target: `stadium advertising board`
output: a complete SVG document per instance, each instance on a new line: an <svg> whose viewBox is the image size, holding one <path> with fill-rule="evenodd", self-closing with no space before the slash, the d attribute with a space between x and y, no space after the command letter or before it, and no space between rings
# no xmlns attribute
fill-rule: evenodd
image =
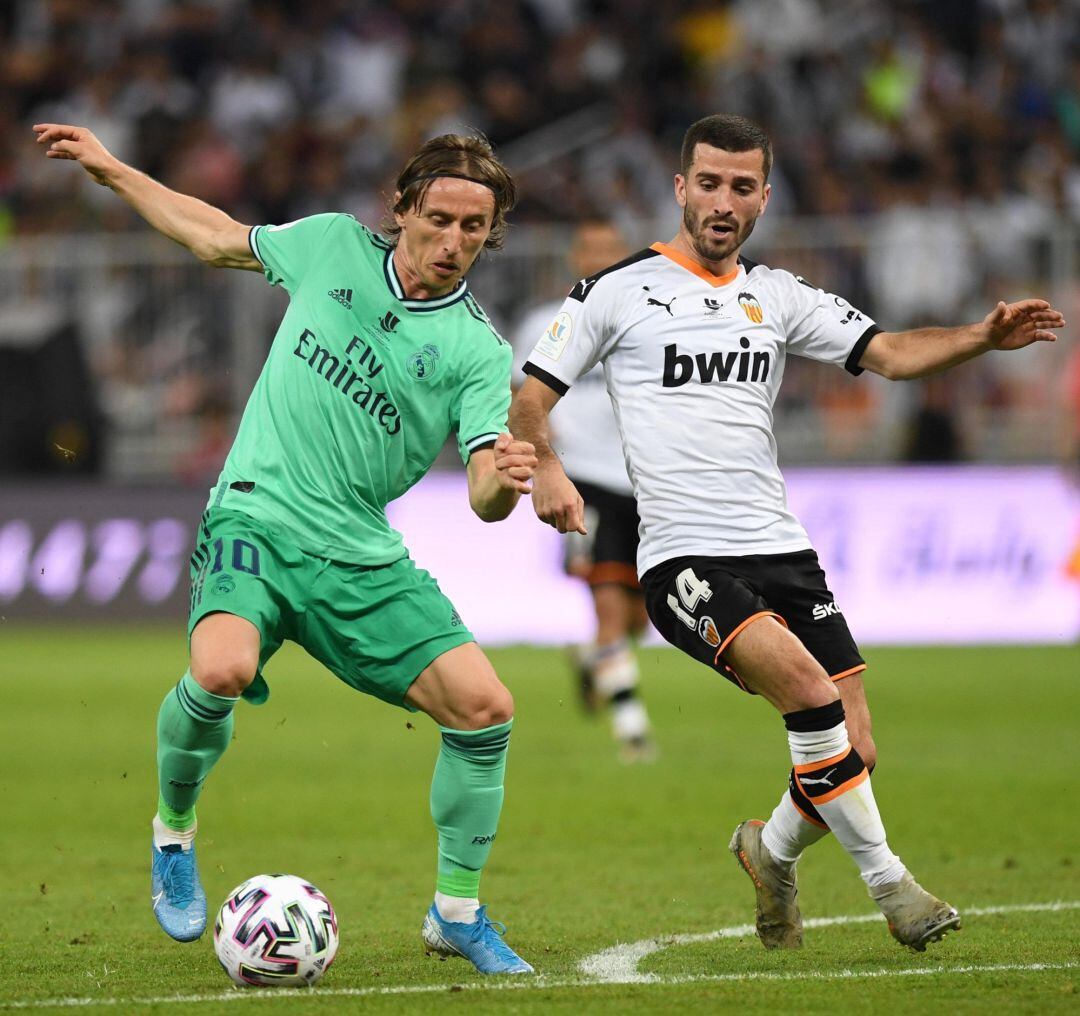
<svg viewBox="0 0 1080 1016"><path fill-rule="evenodd" d="M1049 467L966 467L962 468L788 471L789 501L811 534L843 613L861 643L1068 643L1080 639L1080 494L1060 471ZM187 563L205 496L202 491L131 489L102 486L9 486L0 495L0 615L7 619L104 620L168 620L182 626L187 601ZM390 507L391 522L402 531L417 563L433 573L480 641L490 645L520 642L558 644L588 638L592 611L584 587L561 573L561 537L537 521L526 503L505 523L483 524L470 513L463 475L437 473Z"/></svg>

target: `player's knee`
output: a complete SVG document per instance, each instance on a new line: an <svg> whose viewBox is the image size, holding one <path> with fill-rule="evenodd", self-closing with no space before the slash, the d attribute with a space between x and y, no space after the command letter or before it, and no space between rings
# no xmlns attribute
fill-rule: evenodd
<svg viewBox="0 0 1080 1016"><path fill-rule="evenodd" d="M508 722L514 716L514 703L510 691L501 685L473 701L467 719L468 729L480 729Z"/></svg>
<svg viewBox="0 0 1080 1016"><path fill-rule="evenodd" d="M796 666L790 674L786 689L788 702L792 708L785 708L784 712L817 708L828 705L840 699L840 694L833 683L816 663L812 660L805 666Z"/></svg>
<svg viewBox="0 0 1080 1016"><path fill-rule="evenodd" d="M192 661L191 672L193 677L202 688L210 693L226 697L238 697L253 681L258 667L255 662L237 657L217 659L208 663Z"/></svg>

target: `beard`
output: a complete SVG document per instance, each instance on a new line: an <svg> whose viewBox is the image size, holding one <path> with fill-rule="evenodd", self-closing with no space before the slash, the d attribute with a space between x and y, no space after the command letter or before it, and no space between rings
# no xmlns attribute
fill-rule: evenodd
<svg viewBox="0 0 1080 1016"><path fill-rule="evenodd" d="M750 219L740 227L737 220L701 219L687 204L683 211L683 224L698 255L706 261L721 261L739 249L751 235L756 224L757 216ZM724 238L714 237L709 231L710 225L721 221L735 226L734 230Z"/></svg>

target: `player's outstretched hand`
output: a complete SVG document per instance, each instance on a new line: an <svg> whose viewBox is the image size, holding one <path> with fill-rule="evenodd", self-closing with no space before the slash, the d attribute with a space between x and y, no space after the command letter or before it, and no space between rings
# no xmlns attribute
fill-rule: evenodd
<svg viewBox="0 0 1080 1016"><path fill-rule="evenodd" d="M988 341L993 348L1003 350L1017 350L1038 341L1055 341L1056 337L1052 329L1059 329L1065 326L1064 316L1046 301L1037 299L1028 299L1009 304L1000 301L984 320Z"/></svg>
<svg viewBox="0 0 1080 1016"><path fill-rule="evenodd" d="M530 482L537 464L534 446L528 442L515 440L510 433L502 433L496 439L493 451L497 478L500 485L506 488L516 490L521 493L529 493L531 489Z"/></svg>
<svg viewBox="0 0 1080 1016"><path fill-rule="evenodd" d="M34 124L33 129L37 136L37 144L47 146L46 153L47 158L78 161L99 184L107 186L112 172L121 164L87 128L56 124Z"/></svg>
<svg viewBox="0 0 1080 1016"><path fill-rule="evenodd" d="M577 532L587 535L584 519L584 502L576 488L556 461L536 469L533 479L532 499L534 510L540 520L555 527L559 533Z"/></svg>

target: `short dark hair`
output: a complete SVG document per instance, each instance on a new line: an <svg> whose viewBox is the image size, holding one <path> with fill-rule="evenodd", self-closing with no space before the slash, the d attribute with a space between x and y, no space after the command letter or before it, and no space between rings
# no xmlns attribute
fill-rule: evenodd
<svg viewBox="0 0 1080 1016"><path fill-rule="evenodd" d="M510 173L495 155L486 137L478 133L474 135L445 134L430 139L408 160L395 181L395 190L401 194L396 202L391 199L389 216L383 224L384 232L396 242L401 230L394 218L395 214L421 208L426 194L434 179L441 177L456 177L474 181L490 188L495 198L495 211L490 232L484 244L485 248L498 249L502 246L507 229L506 216L517 201L516 187Z"/></svg>
<svg viewBox="0 0 1080 1016"><path fill-rule="evenodd" d="M733 114L713 114L698 120L686 132L681 151L681 174L686 177L693 161L696 145L701 143L730 152L762 150L764 177L767 182L772 166L772 146L768 135L759 125L743 117Z"/></svg>

